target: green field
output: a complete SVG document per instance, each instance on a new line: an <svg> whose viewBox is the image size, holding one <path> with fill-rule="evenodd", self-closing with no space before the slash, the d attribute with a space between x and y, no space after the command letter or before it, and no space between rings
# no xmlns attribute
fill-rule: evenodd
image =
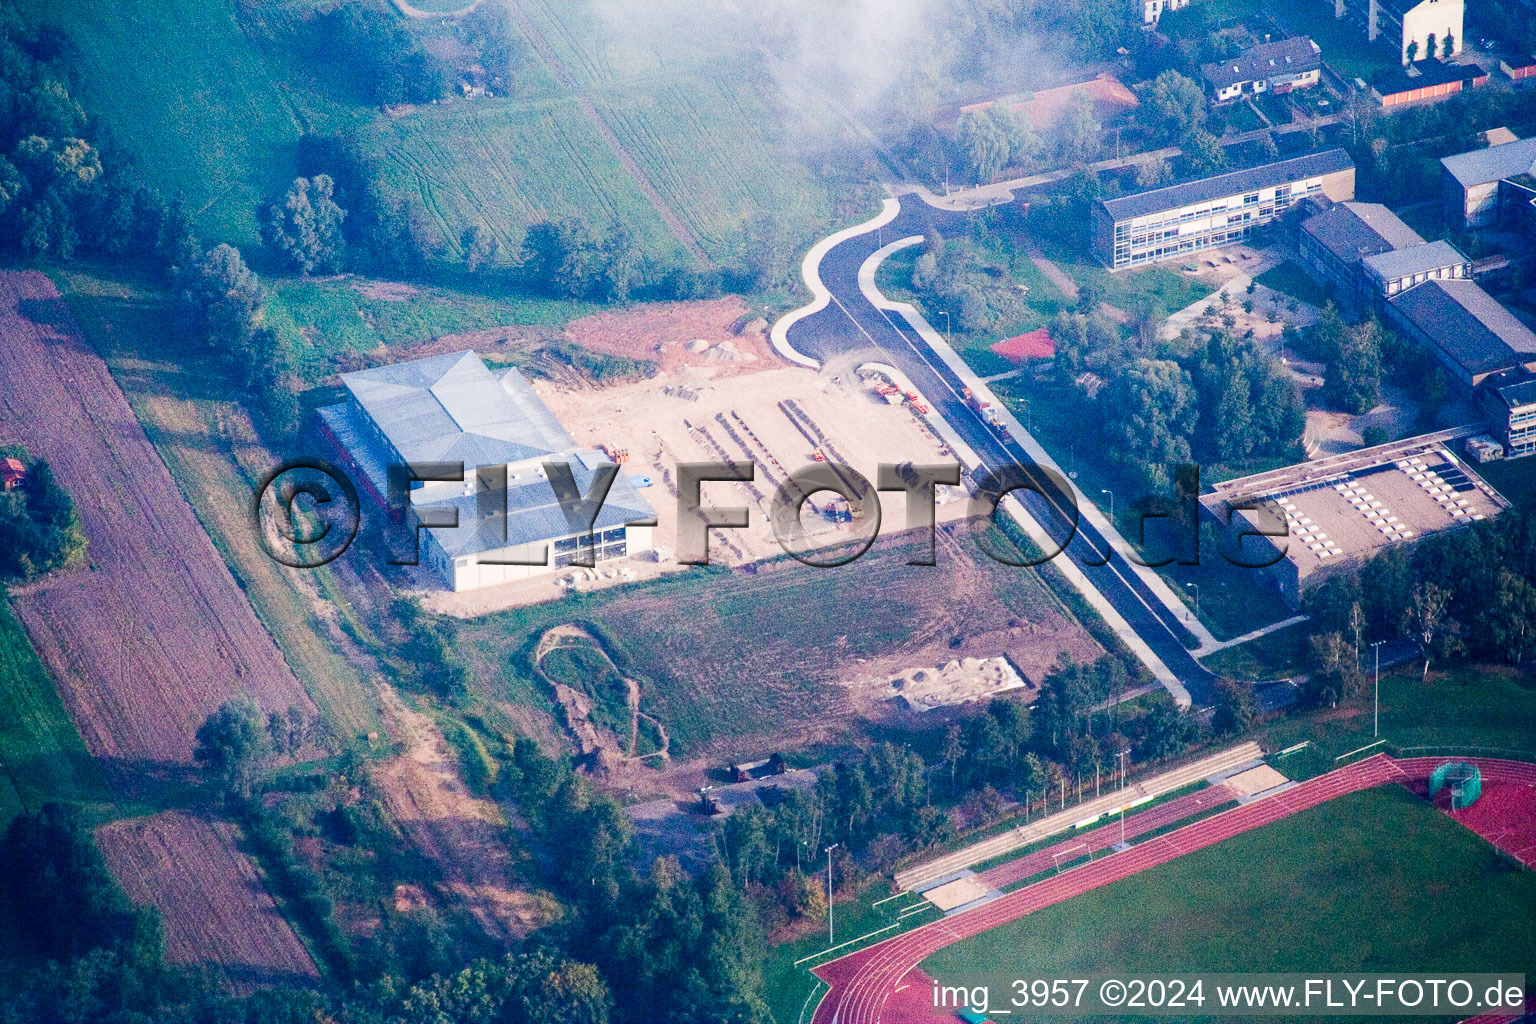
<svg viewBox="0 0 1536 1024"><path fill-rule="evenodd" d="M100 116L116 141L135 156L147 179L167 196L184 195L208 236L243 246L256 244L258 204L278 196L294 176L298 137L321 127L337 133L368 113L347 109L299 83L286 83L273 75L279 66L250 37L260 30L259 20L243 27L233 5L213 0L171 0L150 4L98 4L80 0L38 0L20 6L26 17L63 26L75 47L78 89L86 109Z"/></svg>
<svg viewBox="0 0 1536 1024"><path fill-rule="evenodd" d="M1476 472L1492 485L1508 500L1523 507L1536 506L1536 458L1525 458L1495 462L1476 466Z"/></svg>
<svg viewBox="0 0 1536 1024"><path fill-rule="evenodd" d="M517 325L560 327L597 308L582 302L537 298L495 297L441 288L392 289L388 298L367 294L368 283L344 280L290 278L268 282L270 290L262 312L263 322L288 341L305 381L318 384L335 369L331 358L342 353L364 354L388 347L420 343L449 334ZM517 338L522 333L512 329L508 333Z"/></svg>
<svg viewBox="0 0 1536 1024"><path fill-rule="evenodd" d="M1287 260L1261 274L1255 279L1256 283L1315 306L1322 307L1329 299L1328 292L1296 262Z"/></svg>
<svg viewBox="0 0 1536 1024"><path fill-rule="evenodd" d="M941 981L975 974L980 968L1024 971L1033 976L1205 971L1259 972L1530 971L1536 964L1536 950L1528 924L1536 912L1536 874L1519 870L1476 836L1405 790L1391 787L1349 795L1072 899L948 947L923 962L923 969Z"/></svg>
<svg viewBox="0 0 1536 1024"><path fill-rule="evenodd" d="M947 640L965 630L964 623L1037 617L1059 607L1036 573L981 559L959 579L943 567L956 556L941 551L937 568L907 566L912 540L903 537L881 542L861 559L837 569L814 569L786 559L765 563L752 573L696 568L627 587L567 597L541 605L485 616L463 624L460 639L495 701L548 706L543 686L533 683L526 653L533 639L552 626L573 622L595 624L622 672L642 684L642 708L664 723L676 752L700 753L710 743L803 729L844 709L847 695L833 680L847 678L862 659L886 658L918 643Z"/></svg>
<svg viewBox="0 0 1536 1024"><path fill-rule="evenodd" d="M659 196L712 259L729 263L743 254L745 225L770 213L796 245L822 233L833 213L830 195L801 158L808 141L786 130L794 117L824 128L836 119L802 99L794 113L764 68L758 40L736 13L675 3L650 6L645 31L589 2L525 4L513 26L525 54L513 95L379 111L348 96L349 82L297 55L317 6L308 0L231 7L220 0L173 0L153 5L88 6L79 0L44 0L26 7L27 18L62 25L78 52L81 97L166 196L185 195L206 237L248 247L258 243L258 211L296 176L299 138L308 133L348 138L376 164L381 193L415 208L437 236L432 245L443 258L458 259L463 228L477 223L504 241L504 259L514 256L523 225L571 217L603 230L622 223L648 255L666 259L683 254L685 236L666 225L651 196ZM446 31L438 22L409 22L417 32L440 36ZM430 0L429 9L458 7L457 0Z"/></svg>
<svg viewBox="0 0 1536 1024"><path fill-rule="evenodd" d="M384 194L422 208L438 230L440 243L451 256L458 256L460 235L466 226L477 223L511 247L521 245L521 227L540 220L581 219L602 231L624 224L644 250L659 256L681 251L658 214L574 99L564 98L527 104L509 99L419 108L403 116L380 118L358 131L363 149L378 156Z"/></svg>
<svg viewBox="0 0 1536 1024"><path fill-rule="evenodd" d="M108 800L102 777L90 757L51 680L0 589L0 769L0 832L18 812L34 811L50 800L96 802Z"/></svg>

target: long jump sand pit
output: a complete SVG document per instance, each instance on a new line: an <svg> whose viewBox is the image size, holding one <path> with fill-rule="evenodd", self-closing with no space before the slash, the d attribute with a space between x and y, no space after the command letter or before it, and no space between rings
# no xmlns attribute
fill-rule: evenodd
<svg viewBox="0 0 1536 1024"><path fill-rule="evenodd" d="M923 892L922 897L940 911L945 912L974 901L986 895L989 890L986 886L972 877L967 877L948 882Z"/></svg>
<svg viewBox="0 0 1536 1024"><path fill-rule="evenodd" d="M1255 795L1284 784L1290 780L1271 766L1263 764L1239 773L1224 780L1224 784L1236 793L1239 798Z"/></svg>

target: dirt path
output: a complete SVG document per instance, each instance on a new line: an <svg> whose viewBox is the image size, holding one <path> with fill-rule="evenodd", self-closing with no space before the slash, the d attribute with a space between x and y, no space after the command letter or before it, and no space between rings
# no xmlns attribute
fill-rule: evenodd
<svg viewBox="0 0 1536 1024"><path fill-rule="evenodd" d="M1079 296L1079 285L1058 267L1054 262L1047 258L1037 244L1032 241L1026 241L1025 249L1032 263L1069 299L1075 302Z"/></svg>
<svg viewBox="0 0 1536 1024"><path fill-rule="evenodd" d="M462 904L490 937L508 943L522 938L545 921L539 900L517 885L515 862L505 839L506 821L494 802L472 795L461 780L455 758L436 722L426 715L409 709L393 690L384 687L381 700L395 736L406 746L403 754L379 764L373 776L390 816L441 872L443 888Z"/></svg>
<svg viewBox="0 0 1536 1024"><path fill-rule="evenodd" d="M659 191L649 176L628 151L587 95L578 95L578 101L582 110L677 240L707 269L714 266L691 231ZM518 2L513 8L519 27L561 86L576 94L582 91L575 78ZM403 1L395 0L398 6Z"/></svg>
<svg viewBox="0 0 1536 1024"><path fill-rule="evenodd" d="M659 720L639 710L641 691L639 683L621 672L599 639L580 627L569 623L548 629L541 637L534 651L533 663L540 678L553 689L556 698L565 710L569 728L582 755L604 751L613 768L624 762L644 761L649 758L658 758L664 763L669 757L670 739L668 732ZM581 641L603 656L614 673L622 679L626 692L626 701L630 722L627 739L615 736L608 740L609 733L592 725L588 719L591 708L591 699L568 686L556 682L543 671L542 662L549 653L571 640ZM641 719L654 724L660 738L660 749L644 755L637 755Z"/></svg>

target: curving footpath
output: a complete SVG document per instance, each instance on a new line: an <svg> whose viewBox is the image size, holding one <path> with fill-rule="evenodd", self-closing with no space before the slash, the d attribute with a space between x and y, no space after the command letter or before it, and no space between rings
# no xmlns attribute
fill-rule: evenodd
<svg viewBox="0 0 1536 1024"><path fill-rule="evenodd" d="M956 942L1013 921L1028 914L1336 798L1390 783L1409 783L1428 779L1432 771L1448 759L1441 757L1396 760L1385 754L1378 754L1268 797L1221 813L1001 897L970 912L937 921L815 968L812 972L831 986L813 1014L813 1024L877 1024L891 996L923 959ZM1536 785L1536 764L1484 758L1458 758L1478 765L1486 782Z"/></svg>

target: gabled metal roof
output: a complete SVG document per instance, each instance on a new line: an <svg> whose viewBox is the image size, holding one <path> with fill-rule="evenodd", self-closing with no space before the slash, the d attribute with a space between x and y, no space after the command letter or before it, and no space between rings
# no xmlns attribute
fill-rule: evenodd
<svg viewBox="0 0 1536 1024"><path fill-rule="evenodd" d="M1465 188L1493 182L1531 172L1536 164L1536 138L1529 138L1442 158L1441 165Z"/></svg>
<svg viewBox="0 0 1536 1024"><path fill-rule="evenodd" d="M356 401L404 462L462 461L468 466L514 463L577 447L574 441L515 368L494 374L472 350L343 374L340 378Z"/></svg>
<svg viewBox="0 0 1536 1024"><path fill-rule="evenodd" d="M1393 297L1388 301L1437 344L1470 374L1495 372L1536 358L1536 335L1472 280L1428 280Z"/></svg>
<svg viewBox="0 0 1536 1024"><path fill-rule="evenodd" d="M1321 65L1319 49L1309 36L1298 36L1255 46L1228 60L1209 63L1202 66L1202 74L1212 87L1219 91L1240 83L1269 79L1276 76L1298 74L1319 69Z"/></svg>
<svg viewBox="0 0 1536 1024"><path fill-rule="evenodd" d="M1381 204L1343 201L1309 218L1302 223L1302 230L1314 238L1343 262L1351 264L1364 257L1425 243L1423 239L1394 213Z"/></svg>
<svg viewBox="0 0 1536 1024"><path fill-rule="evenodd" d="M548 541L579 532L566 517L542 468L543 461L568 464L580 493L587 494L598 467L611 461L599 452L581 449L516 369L493 373L473 351L431 357L342 375L343 382L357 402L320 409L322 419L370 479L379 496L387 495L387 471L390 463L463 462L467 481L479 466L511 465L506 489L493 496L494 507L507 510L505 516L480 518L478 493L414 504L419 511L457 509L458 527L432 527L432 535L450 556L476 555L503 547ZM598 530L654 519L655 511L622 471L615 478L593 527Z"/></svg>
<svg viewBox="0 0 1536 1024"><path fill-rule="evenodd" d="M491 496L496 509L506 508L506 516L479 517L480 496L473 494L417 506L418 510L456 509L459 526L431 528L435 539L451 557L475 555L510 546L542 542L580 532L564 514L547 479L540 473L524 472L518 480L509 479L507 489ZM616 476L592 527L596 531L654 519L656 512L621 470ZM597 452L580 452L550 460L568 464L579 492L587 495L596 472L590 467L608 461Z"/></svg>

